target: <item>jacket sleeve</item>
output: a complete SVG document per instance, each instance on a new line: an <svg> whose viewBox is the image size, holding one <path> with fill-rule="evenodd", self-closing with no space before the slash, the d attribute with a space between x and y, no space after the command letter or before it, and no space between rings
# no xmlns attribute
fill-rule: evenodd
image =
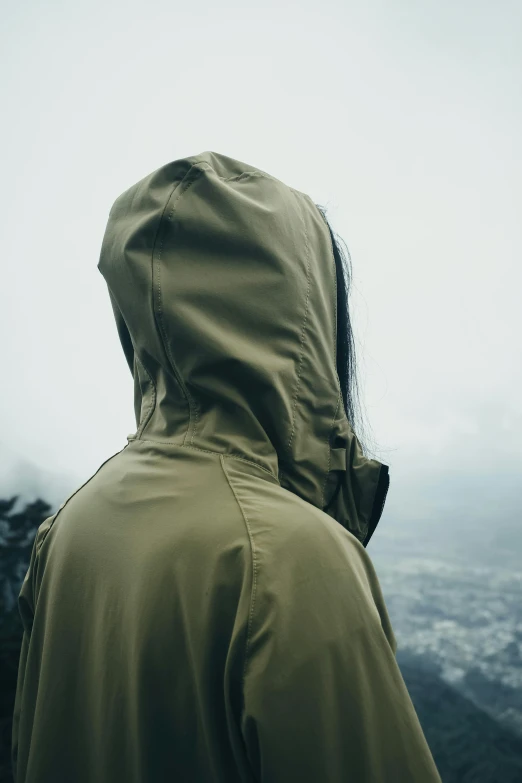
<svg viewBox="0 0 522 783"><path fill-rule="evenodd" d="M29 565L18 597L18 607L23 627L23 634L19 662L12 724L11 747L11 764L14 783L17 783L18 757L20 722L24 691L24 684L35 610L35 590L38 556L43 538L51 526L56 515L52 515L41 524L36 533L32 548Z"/></svg>
<svg viewBox="0 0 522 783"><path fill-rule="evenodd" d="M320 570L310 578L293 585L291 580L284 583L290 591L264 593L260 574L257 599L252 616L252 626L247 649L243 692L244 702L241 725L248 756L256 778L261 783L319 783L442 783L395 657L396 643L375 571L365 549L358 542L354 547L355 566Z"/></svg>
<svg viewBox="0 0 522 783"><path fill-rule="evenodd" d="M20 715L22 698L30 636L24 629L19 662L17 682L12 725L11 758L12 773L14 783L18 782L17 771Z"/></svg>

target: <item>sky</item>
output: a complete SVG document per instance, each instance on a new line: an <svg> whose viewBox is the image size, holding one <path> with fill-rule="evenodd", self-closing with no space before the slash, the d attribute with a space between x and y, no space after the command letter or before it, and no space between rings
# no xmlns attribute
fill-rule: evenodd
<svg viewBox="0 0 522 783"><path fill-rule="evenodd" d="M522 4L517 0L427 0L230 3L114 2L37 3L33 0L6 6L0 36L0 94L5 117L1 127L0 235L3 253L0 319L4 375L1 387L0 492L16 492L39 475L44 489L62 501L135 433L132 380L118 338L106 285L96 266L110 207L120 192L169 161L211 149L265 170L327 207L329 220L350 250L353 278L350 306L366 432L375 457L389 465L391 482L382 527L389 533L422 517L433 531L442 515L447 526L466 517L471 528L481 516L484 528L519 525L522 508L521 218L522 204Z"/></svg>

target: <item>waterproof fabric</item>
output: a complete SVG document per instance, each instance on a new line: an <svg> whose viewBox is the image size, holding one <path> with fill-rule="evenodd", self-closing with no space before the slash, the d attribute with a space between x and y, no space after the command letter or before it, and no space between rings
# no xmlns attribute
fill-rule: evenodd
<svg viewBox="0 0 522 783"><path fill-rule="evenodd" d="M123 350L134 380L136 433L38 529L18 603L24 629L13 720L12 761L15 783L253 783L398 783L441 782L395 658L397 645L374 567L366 549L381 515L389 483L388 466L365 457L344 412L336 367L336 273L328 226L310 197L254 167L212 151L163 165L120 196L111 209L98 266L106 282Z"/></svg>

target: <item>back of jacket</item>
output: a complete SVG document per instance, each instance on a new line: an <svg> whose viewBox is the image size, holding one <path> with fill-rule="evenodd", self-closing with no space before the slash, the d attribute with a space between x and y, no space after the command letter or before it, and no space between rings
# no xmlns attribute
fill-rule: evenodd
<svg viewBox="0 0 522 783"><path fill-rule="evenodd" d="M106 281L120 339L133 378L137 430L123 447L39 527L18 602L24 630L13 721L12 760L15 783L173 783L289 783L398 783L441 783L395 658L396 643L376 574L366 548L379 522L389 485L388 466L365 457L344 411L336 366L336 270L327 223L309 197L256 168L212 151L169 163L124 192L112 206L98 266Z"/></svg>

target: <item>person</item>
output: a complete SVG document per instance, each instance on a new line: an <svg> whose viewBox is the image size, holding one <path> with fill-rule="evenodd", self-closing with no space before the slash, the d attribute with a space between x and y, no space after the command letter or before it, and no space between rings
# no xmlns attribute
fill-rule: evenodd
<svg viewBox="0 0 522 783"><path fill-rule="evenodd" d="M133 379L136 428L121 451L112 456L38 528L18 603L24 627L13 719L12 762L15 783L254 783L440 783L440 777L396 661L396 640L367 546L381 517L389 485L389 466L366 456L353 427L351 332L346 306L345 266L324 211L307 195L253 166L213 151L169 162L124 192L111 208L98 267L106 282L120 340ZM100 384L110 401L110 383Z"/></svg>

